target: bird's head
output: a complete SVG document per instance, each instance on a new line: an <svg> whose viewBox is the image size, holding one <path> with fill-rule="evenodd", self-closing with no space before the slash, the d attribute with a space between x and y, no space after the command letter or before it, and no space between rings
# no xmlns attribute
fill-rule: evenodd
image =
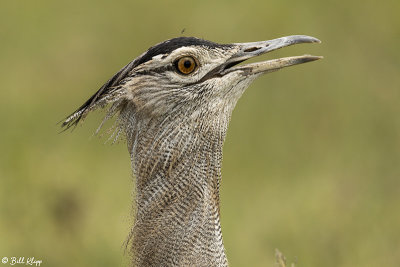
<svg viewBox="0 0 400 267"><path fill-rule="evenodd" d="M111 104L110 110L106 118L118 113L123 126L132 128L134 124L144 121L166 120L170 121L189 118L199 123L206 121L212 124L223 118L229 117L237 101L250 83L257 77L262 74L278 70L285 67L316 60L322 57L306 55L276 59L243 65L238 65L243 61L289 45L304 43L316 43L321 41L312 37L300 35L296 35L265 41L246 43L220 44L192 37L181 37L168 40L154 46L124 67L105 84L88 100L77 110L66 119L63 126L68 128L75 125L91 111L99 107L103 107Z"/></svg>

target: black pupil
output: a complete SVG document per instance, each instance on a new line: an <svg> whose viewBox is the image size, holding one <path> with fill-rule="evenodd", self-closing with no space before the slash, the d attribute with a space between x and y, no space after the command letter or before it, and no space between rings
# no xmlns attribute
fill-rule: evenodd
<svg viewBox="0 0 400 267"><path fill-rule="evenodd" d="M191 67L192 63L190 60L185 60L184 64L183 64L186 69L187 67L187 69Z"/></svg>

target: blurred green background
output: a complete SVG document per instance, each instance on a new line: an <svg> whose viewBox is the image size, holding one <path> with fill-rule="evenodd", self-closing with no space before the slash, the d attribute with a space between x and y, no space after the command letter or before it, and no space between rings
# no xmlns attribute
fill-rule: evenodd
<svg viewBox="0 0 400 267"><path fill-rule="evenodd" d="M286 69L260 77L246 92L235 109L224 148L222 195L222 225L228 258L231 266L274 266L274 248L279 248L290 262L297 262L297 266L400 266L400 1L280 1L103 1L51 1L3 0L0 9L0 240L0 257L28 256L43 260L42 266L123 266L128 262L123 255L123 245L132 224L131 208L133 183L128 152L124 144L104 145L105 139L91 138L104 113L90 115L85 124L74 131L60 134L58 122L80 105L119 69L155 43L180 35L200 37L222 43L266 40L286 35L303 34L315 36L324 42L319 45L303 45L281 49L262 59L305 54L324 55L324 60Z"/></svg>

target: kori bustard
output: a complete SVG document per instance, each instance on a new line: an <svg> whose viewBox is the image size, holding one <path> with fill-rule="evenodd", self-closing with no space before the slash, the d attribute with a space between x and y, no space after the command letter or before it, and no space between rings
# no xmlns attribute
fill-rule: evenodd
<svg viewBox="0 0 400 267"><path fill-rule="evenodd" d="M76 125L95 109L109 107L104 120L108 120L115 115L114 133L116 140L120 135L125 137L131 157L133 173L136 178L136 204L134 224L131 236L130 249L133 255L133 266L227 266L227 260L224 249L220 223L219 191L221 179L222 148L231 114L238 100L251 82L261 75L290 66L317 60L322 57L308 55L288 57L248 64L238 65L243 61L289 45L305 43L320 43L317 38L301 35L294 35L266 41L243 43L220 44L192 37L181 37L167 40L152 47L121 69L78 109L65 120L62 126L68 128Z"/></svg>

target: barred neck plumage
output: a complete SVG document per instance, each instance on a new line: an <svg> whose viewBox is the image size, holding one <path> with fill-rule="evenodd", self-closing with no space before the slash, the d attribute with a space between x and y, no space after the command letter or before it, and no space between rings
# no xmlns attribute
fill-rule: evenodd
<svg viewBox="0 0 400 267"><path fill-rule="evenodd" d="M228 266L223 246L219 214L219 187L221 176L222 149L229 117L221 115L222 119L212 123L192 117L183 117L179 119L175 118L171 121L170 116L148 121L137 128L135 140L130 147L133 169L136 179L136 201L137 207L133 232L133 253L137 266Z"/></svg>

